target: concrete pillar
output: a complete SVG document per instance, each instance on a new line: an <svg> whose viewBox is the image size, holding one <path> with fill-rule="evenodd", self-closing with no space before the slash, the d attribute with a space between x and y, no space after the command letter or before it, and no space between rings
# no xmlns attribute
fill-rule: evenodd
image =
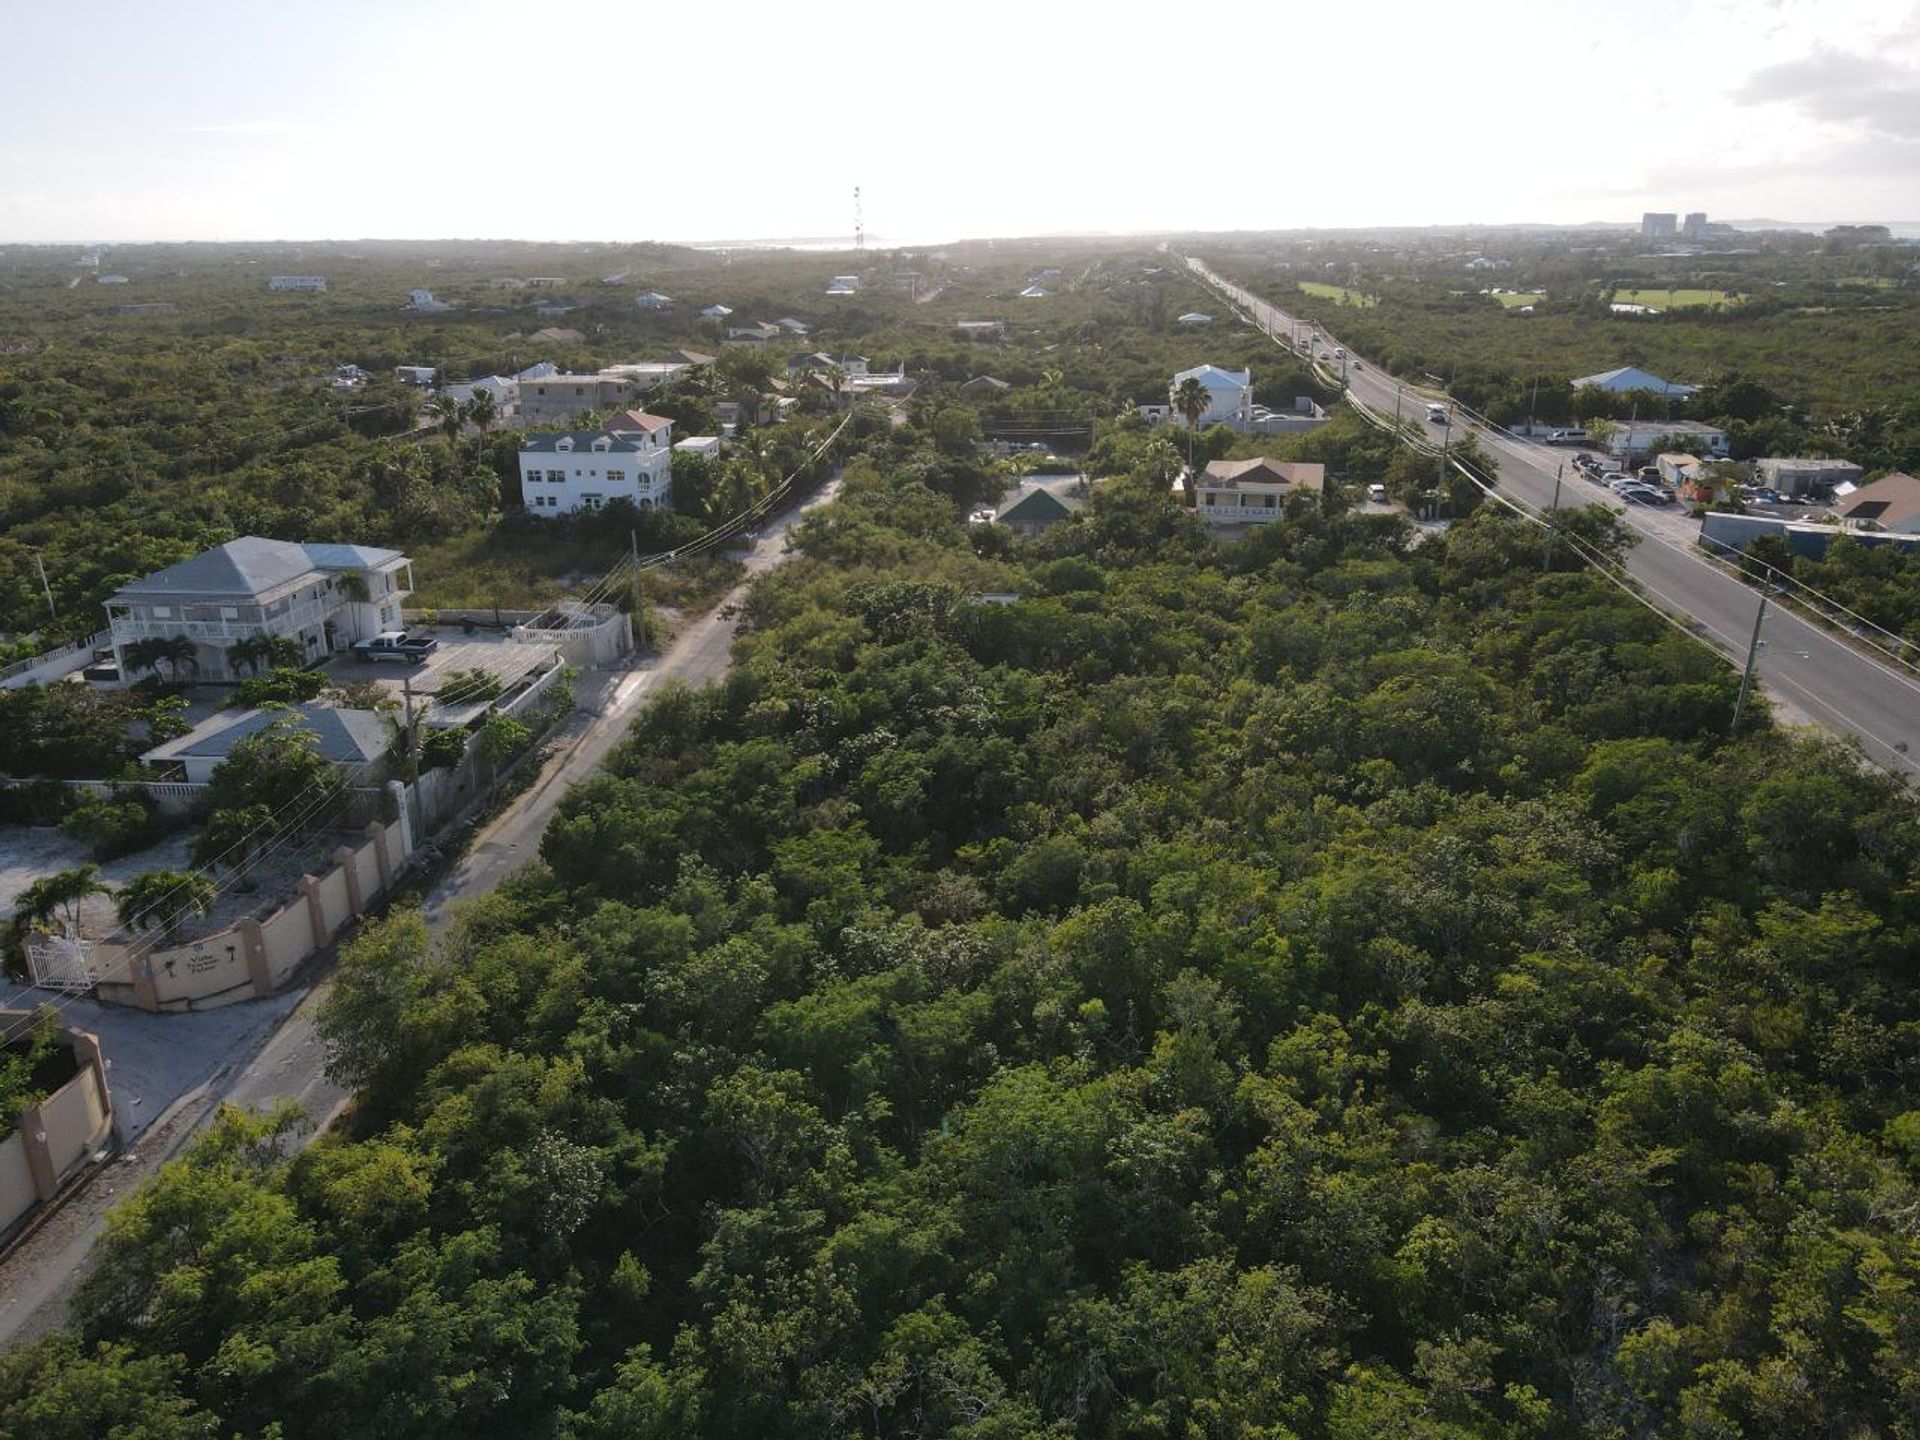
<svg viewBox="0 0 1920 1440"><path fill-rule="evenodd" d="M256 918L244 918L235 927L240 940L249 977L256 998L262 998L272 993L274 984L269 965L262 925Z"/></svg>
<svg viewBox="0 0 1920 1440"><path fill-rule="evenodd" d="M17 1114L15 1123L24 1145L30 1174L38 1200L44 1203L52 1199L58 1188L58 1178L53 1165L41 1108L38 1104L22 1108Z"/></svg>
<svg viewBox="0 0 1920 1440"><path fill-rule="evenodd" d="M302 875L297 888L305 900L312 938L312 949L317 950L325 946L329 938L325 914L319 895L319 882L313 875Z"/></svg>
<svg viewBox="0 0 1920 1440"><path fill-rule="evenodd" d="M336 865L342 870L346 883L349 910L350 914L357 917L364 912L365 904L356 863L356 851L350 847L342 846L335 851L333 858Z"/></svg>
<svg viewBox="0 0 1920 1440"><path fill-rule="evenodd" d="M408 862L416 847L412 815L409 803L414 787L396 780L390 780L387 784L388 791L393 798L401 828L400 835L401 854L397 857L388 857L403 863Z"/></svg>
<svg viewBox="0 0 1920 1440"><path fill-rule="evenodd" d="M148 956L144 953L133 961L131 972L134 1005L151 1013L159 1010L157 987Z"/></svg>
<svg viewBox="0 0 1920 1440"><path fill-rule="evenodd" d="M393 877L392 866L388 851L386 827L375 820L366 826L366 833L374 848L380 892L383 894L391 888Z"/></svg>

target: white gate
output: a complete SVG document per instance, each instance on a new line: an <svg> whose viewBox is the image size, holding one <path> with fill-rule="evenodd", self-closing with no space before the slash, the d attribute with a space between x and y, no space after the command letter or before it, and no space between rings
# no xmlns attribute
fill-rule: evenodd
<svg viewBox="0 0 1920 1440"><path fill-rule="evenodd" d="M67 933L59 936L36 934L29 939L26 949L32 983L37 987L70 993L89 991L94 983L90 962L95 943L79 938L70 928Z"/></svg>

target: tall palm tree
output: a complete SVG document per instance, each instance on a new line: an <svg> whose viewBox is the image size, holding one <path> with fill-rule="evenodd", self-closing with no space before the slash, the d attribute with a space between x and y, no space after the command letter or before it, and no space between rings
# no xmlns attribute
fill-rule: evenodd
<svg viewBox="0 0 1920 1440"><path fill-rule="evenodd" d="M101 879L98 865L88 864L38 879L28 886L17 898L14 917L16 928L23 932L52 919L57 912L69 928L77 927L79 906L90 894L112 894L111 888Z"/></svg>
<svg viewBox="0 0 1920 1440"><path fill-rule="evenodd" d="M130 673L157 670L158 665L165 659L166 641L159 637L147 637L127 644L122 651L123 660Z"/></svg>
<svg viewBox="0 0 1920 1440"><path fill-rule="evenodd" d="M260 635L245 636L226 648L225 656L229 669L236 673L244 668L249 674L258 674L263 657L262 643L267 637Z"/></svg>
<svg viewBox="0 0 1920 1440"><path fill-rule="evenodd" d="M201 670L197 644L183 635L164 640L161 655L171 670L175 683L179 683L183 669L190 671L197 680Z"/></svg>
<svg viewBox="0 0 1920 1440"><path fill-rule="evenodd" d="M476 426L483 436L498 418L497 401L492 391L481 389L475 391L466 408L466 418Z"/></svg>
<svg viewBox="0 0 1920 1440"><path fill-rule="evenodd" d="M423 413L436 423L450 441L457 437L465 417L461 404L450 396L442 394L434 396L423 406Z"/></svg>
<svg viewBox="0 0 1920 1440"><path fill-rule="evenodd" d="M165 942L177 939L180 926L188 914L209 914L218 895L218 888L209 877L196 871L159 870L146 872L134 878L116 897L116 910L121 923L141 932L156 927Z"/></svg>
<svg viewBox="0 0 1920 1440"><path fill-rule="evenodd" d="M1189 376L1174 390L1171 399L1173 408L1186 419L1189 431L1188 467L1191 472L1194 460L1194 441L1200 417L1205 414L1211 403L1211 396L1206 388L1196 376Z"/></svg>

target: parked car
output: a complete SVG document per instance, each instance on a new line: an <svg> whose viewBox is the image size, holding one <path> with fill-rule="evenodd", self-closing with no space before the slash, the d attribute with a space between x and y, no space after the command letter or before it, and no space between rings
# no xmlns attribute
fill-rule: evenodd
<svg viewBox="0 0 1920 1440"><path fill-rule="evenodd" d="M408 663L418 663L438 649L437 639L430 636L415 637L404 631L384 632L369 639L358 641L351 647L355 658L369 662L392 660Z"/></svg>
<svg viewBox="0 0 1920 1440"><path fill-rule="evenodd" d="M1673 503L1673 499L1663 491L1641 484L1635 484L1621 488L1617 493L1628 502L1651 506L1664 506Z"/></svg>
<svg viewBox="0 0 1920 1440"><path fill-rule="evenodd" d="M1388 492L1384 484L1375 483L1368 485L1367 494L1368 500L1373 503L1386 503L1388 499Z"/></svg>
<svg viewBox="0 0 1920 1440"><path fill-rule="evenodd" d="M1547 443L1551 445L1581 445L1587 443L1589 437L1588 432L1583 429L1574 428L1553 431L1547 438Z"/></svg>

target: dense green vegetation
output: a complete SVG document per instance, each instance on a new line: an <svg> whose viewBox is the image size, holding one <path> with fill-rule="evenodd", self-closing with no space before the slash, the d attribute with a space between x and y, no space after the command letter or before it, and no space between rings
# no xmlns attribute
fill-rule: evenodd
<svg viewBox="0 0 1920 1440"><path fill-rule="evenodd" d="M1853 458L1871 471L1920 466L1920 353L1911 342L1920 311L1912 245L1863 245L1793 236L1741 237L1745 248L1686 256L1644 255L1639 240L1597 234L1562 238L1416 236L1208 242L1195 247L1221 273L1325 326L1356 351L1415 382L1431 376L1500 423L1662 415L1728 423L1736 459L1764 454ZM1670 407L1655 395L1607 397L1569 389L1570 378L1632 364L1709 391L1690 405ZM1660 306L1660 315L1619 315L1608 308L1617 297ZM1727 294L1743 296L1738 304L1703 308L1701 300ZM1470 258L1498 256L1497 269L1466 269Z"/></svg>
<svg viewBox="0 0 1920 1440"><path fill-rule="evenodd" d="M755 589L735 672L717 689L659 695L607 771L569 796L532 867L432 948L419 918L402 914L348 949L324 1021L337 1074L361 1093L344 1130L287 1161L277 1119L236 1115L117 1213L72 1330L0 1360L0 1432L39 1436L893 1436L1550 1437L1920 1435L1920 1102L1913 802L1846 752L1766 732L1727 739L1735 677L1715 658L1582 570L1542 571L1537 534L1486 511L1415 547L1405 522L1296 501L1286 524L1217 549L1167 497L1160 439L1111 441L1134 460L1078 519L1021 548L968 534L930 430L870 435L838 501L802 527L797 560Z"/></svg>

